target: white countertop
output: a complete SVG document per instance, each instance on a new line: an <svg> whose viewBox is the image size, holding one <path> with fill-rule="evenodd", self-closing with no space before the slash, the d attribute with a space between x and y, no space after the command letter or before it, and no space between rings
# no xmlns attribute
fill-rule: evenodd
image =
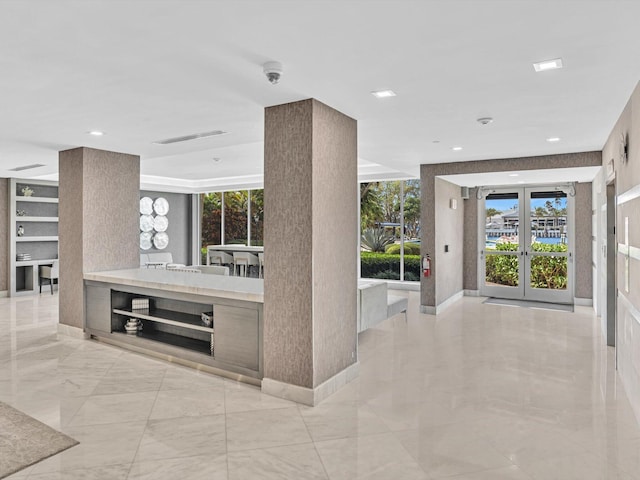
<svg viewBox="0 0 640 480"><path fill-rule="evenodd" d="M151 269L137 268L131 269L88 273L84 273L84 279L93 281L155 289L174 292L178 292L248 301L260 303L264 303L264 284L262 279L206 274L201 274L160 269Z"/></svg>

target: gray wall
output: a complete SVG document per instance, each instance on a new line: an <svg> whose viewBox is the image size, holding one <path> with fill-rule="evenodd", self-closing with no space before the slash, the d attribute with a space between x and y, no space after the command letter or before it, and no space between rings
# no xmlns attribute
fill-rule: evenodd
<svg viewBox="0 0 640 480"><path fill-rule="evenodd" d="M150 191L140 191L140 198L145 197L149 197L154 200L159 197L164 197L169 202L169 210L167 216L169 222L167 232L169 239L169 243L166 249L160 251L154 247L148 250L140 250L140 253L167 252L171 252L174 262L189 265L193 263L191 257L191 230L192 226L191 217L192 213L191 194L184 194Z"/></svg>
<svg viewBox="0 0 640 480"><path fill-rule="evenodd" d="M264 172L265 218L264 225L265 253L264 358L265 377L298 386L313 388L355 362L353 354L356 350L357 220L358 191L357 170L356 121L314 100L306 100L267 108L265 112L265 141Z"/></svg>
<svg viewBox="0 0 640 480"><path fill-rule="evenodd" d="M574 296L578 298L592 299L593 293L592 250L592 183L576 183L575 210L575 290Z"/></svg>
<svg viewBox="0 0 640 480"><path fill-rule="evenodd" d="M8 178L0 178L0 293L8 290L8 278L9 274L8 269L9 263L8 254L9 250L8 241L8 203L9 199L8 192Z"/></svg>
<svg viewBox="0 0 640 480"><path fill-rule="evenodd" d="M435 186L435 257L439 267L436 282L436 305L440 304L463 289L463 264L461 260L463 256L464 207L459 186L441 179L436 179ZM457 209L450 209L450 199L457 200ZM445 252L445 245L448 245L448 252Z"/></svg>
<svg viewBox="0 0 640 480"><path fill-rule="evenodd" d="M640 84L639 82L603 148L602 159L604 167L613 159L615 183L618 201L616 215L616 241L618 245L616 279L617 297L616 332L616 353L617 367L630 403L635 411L636 417L640 422L640 344L640 258L634 257L628 258L624 253L622 245L626 244L625 218L629 218L628 240L631 247L640 249L640 183L640 116ZM627 134L629 138L629 153L627 163L623 162L621 156L621 140ZM606 197L606 179L603 175L602 184L593 190ZM605 222L599 222L598 236L606 235ZM625 269L627 261L629 268L629 290L626 289ZM603 203L601 199L594 201L595 206ZM613 245L607 245L608 250L616 247Z"/></svg>
<svg viewBox="0 0 640 480"><path fill-rule="evenodd" d="M463 234L464 240L463 267L463 286L465 290L478 290L477 258L478 242L478 209L477 188L469 188L469 198L463 201L464 221L464 230Z"/></svg>
<svg viewBox="0 0 640 480"><path fill-rule="evenodd" d="M421 165L421 221L423 229L422 245L424 254L436 251L436 237L431 232L436 232L435 198L435 180L437 176L444 175L521 170L531 170L578 167L583 166L600 166L602 162L602 153L597 152L588 152L530 157ZM589 232L588 241L582 239L576 243L576 283L576 297L591 298L591 279L592 275L590 254L591 250L591 235ZM477 245L477 237L474 242L473 234L468 233L470 228L477 229L477 214L464 212L465 225L460 234L465 236L463 260L465 267L473 265L473 274L475 276L478 252ZM421 279L421 306L436 306L436 280L439 274L438 256L432 264L432 277ZM477 289L477 284L468 278L472 275L465 269L464 289ZM576 218L576 223L585 221L591 226L591 214L589 206L589 215L586 217L586 211L580 210L581 219ZM591 193L582 188L578 188L579 193L586 196L583 201L591 205ZM477 203L468 199L464 204L464 208L477 209ZM585 248L587 249L589 260L585 263ZM580 201L576 196L576 204Z"/></svg>
<svg viewBox="0 0 640 480"><path fill-rule="evenodd" d="M59 230L60 278L65 280L60 282L59 323L82 328L84 317L83 273L139 267L139 237L138 233L139 219L139 157L81 147L59 153Z"/></svg>

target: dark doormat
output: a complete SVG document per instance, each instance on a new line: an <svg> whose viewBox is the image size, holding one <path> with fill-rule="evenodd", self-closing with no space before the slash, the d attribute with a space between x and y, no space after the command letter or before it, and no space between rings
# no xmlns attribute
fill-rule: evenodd
<svg viewBox="0 0 640 480"><path fill-rule="evenodd" d="M489 297L482 303L491 304L502 305L526 308L537 309L555 310L573 312L575 307L572 305L530 301L495 298L496 297Z"/></svg>

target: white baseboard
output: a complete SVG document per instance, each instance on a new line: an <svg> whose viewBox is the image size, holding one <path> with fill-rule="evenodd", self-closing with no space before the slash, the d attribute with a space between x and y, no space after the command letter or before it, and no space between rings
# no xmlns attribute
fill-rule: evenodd
<svg viewBox="0 0 640 480"><path fill-rule="evenodd" d="M574 305L579 306L593 306L593 299L589 298L582 298L574 297Z"/></svg>
<svg viewBox="0 0 640 480"><path fill-rule="evenodd" d="M464 296L475 297L479 297L480 295L480 294L479 290L473 290L465 289L464 292Z"/></svg>
<svg viewBox="0 0 640 480"><path fill-rule="evenodd" d="M441 313L464 296L464 290L461 290L436 306L420 305L420 312L422 313L434 315Z"/></svg>
<svg viewBox="0 0 640 480"><path fill-rule="evenodd" d="M4 298L9 296L8 294L8 290L4 290L6 291L0 291L0 298Z"/></svg>
<svg viewBox="0 0 640 480"><path fill-rule="evenodd" d="M57 333L63 335L79 339L89 339L91 336L80 328L58 323L57 329Z"/></svg>
<svg viewBox="0 0 640 480"><path fill-rule="evenodd" d="M313 389L290 384L267 378L263 378L261 388L262 392L276 397L285 399L311 406L317 405L351 381L358 377L359 373L359 362L356 362Z"/></svg>

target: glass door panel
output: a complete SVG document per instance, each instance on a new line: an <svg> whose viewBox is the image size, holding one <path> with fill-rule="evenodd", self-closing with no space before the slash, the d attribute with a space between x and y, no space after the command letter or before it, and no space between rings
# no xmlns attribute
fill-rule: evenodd
<svg viewBox="0 0 640 480"><path fill-rule="evenodd" d="M517 189L513 190L493 189L484 200L484 218L481 238L484 238L484 249L481 245L481 276L484 280L481 285L481 291L483 295L507 298L521 298L524 292L523 271L523 251L519 236L522 219L522 210L519 206L522 198L521 192Z"/></svg>
<svg viewBox="0 0 640 480"><path fill-rule="evenodd" d="M570 247L571 232L570 217L570 203L573 199L567 193L569 189L541 187L525 189L526 210L528 217L527 225L529 228L528 237L530 241L525 251L527 280L525 287L525 298L532 300L565 303L572 303L571 273L572 259Z"/></svg>

